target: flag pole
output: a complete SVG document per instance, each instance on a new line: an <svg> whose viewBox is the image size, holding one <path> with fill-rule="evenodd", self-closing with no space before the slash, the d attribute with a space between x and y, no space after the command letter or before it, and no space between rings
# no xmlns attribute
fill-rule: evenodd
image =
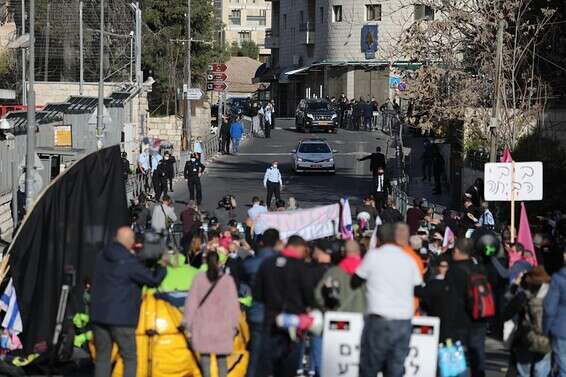
<svg viewBox="0 0 566 377"><path fill-rule="evenodd" d="M512 245L515 241L515 233L516 235L515 228L515 189L514 184L516 171L515 173L515 161L512 161L512 171L511 192L511 206L510 237L510 241Z"/></svg>

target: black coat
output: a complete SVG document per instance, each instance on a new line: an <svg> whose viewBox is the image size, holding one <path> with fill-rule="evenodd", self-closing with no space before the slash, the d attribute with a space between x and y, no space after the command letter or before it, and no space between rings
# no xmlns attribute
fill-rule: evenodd
<svg viewBox="0 0 566 377"><path fill-rule="evenodd" d="M189 179L197 177L204 172L205 168L205 166L198 160L193 161L187 161L184 168L184 177L185 179Z"/></svg>
<svg viewBox="0 0 566 377"><path fill-rule="evenodd" d="M359 161L371 160L370 161L370 171L376 175L378 170L381 166L381 168L385 169L386 165L386 161L385 156L383 153L372 153L372 154L360 159Z"/></svg>
<svg viewBox="0 0 566 377"><path fill-rule="evenodd" d="M157 287L165 277L166 270L158 266L154 273L146 267L120 243L114 242L101 251L97 257L92 285L90 315L93 323L115 326L135 328L138 323L141 300L141 291L143 286Z"/></svg>
<svg viewBox="0 0 566 377"><path fill-rule="evenodd" d="M254 300L264 303L265 307L265 316L264 323L269 326L274 326L276 316L284 311L291 314L301 314L306 312L308 306L312 306L313 300L312 279L308 273L308 269L304 261L279 255L265 260L261 265L252 288Z"/></svg>
<svg viewBox="0 0 566 377"><path fill-rule="evenodd" d="M175 170L174 165L176 162L176 160L174 156L170 156L170 158L168 160L164 158L163 161L164 166L167 177L168 178L172 179L175 175Z"/></svg>

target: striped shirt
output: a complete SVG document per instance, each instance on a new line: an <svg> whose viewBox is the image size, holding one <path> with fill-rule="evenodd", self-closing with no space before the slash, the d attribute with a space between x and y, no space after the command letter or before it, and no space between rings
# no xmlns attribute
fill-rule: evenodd
<svg viewBox="0 0 566 377"><path fill-rule="evenodd" d="M282 178L281 174L278 168L271 167L266 170L266 172L264 178L264 185L268 184L267 183L267 182L278 183L283 186Z"/></svg>

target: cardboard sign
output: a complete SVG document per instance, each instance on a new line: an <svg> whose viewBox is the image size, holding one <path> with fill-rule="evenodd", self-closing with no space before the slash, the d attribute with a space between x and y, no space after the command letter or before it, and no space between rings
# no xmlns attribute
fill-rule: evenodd
<svg viewBox="0 0 566 377"><path fill-rule="evenodd" d="M486 163L484 170L484 196L487 201L534 201L543 199L543 166L542 162L517 162L515 163Z"/></svg>
<svg viewBox="0 0 566 377"><path fill-rule="evenodd" d="M353 313L327 312L325 316L323 339L322 372L322 377L357 377L359 373L360 346L364 320L363 314ZM440 319L433 317L416 317L412 320L413 332L410 342L410 351L405 363L405 377L419 377L436 376Z"/></svg>

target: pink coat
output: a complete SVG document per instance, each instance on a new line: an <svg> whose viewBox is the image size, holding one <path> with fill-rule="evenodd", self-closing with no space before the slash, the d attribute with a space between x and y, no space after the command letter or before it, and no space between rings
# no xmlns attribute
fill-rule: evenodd
<svg viewBox="0 0 566 377"><path fill-rule="evenodd" d="M207 354L211 353L223 355L227 355L233 352L234 337L237 333L240 314L240 309L236 287L233 278L228 275L222 276L209 296L202 306L198 308L199 304L208 291L211 285L205 272L200 272L195 278L185 304L184 321L190 335L192 346L195 352Z"/></svg>

